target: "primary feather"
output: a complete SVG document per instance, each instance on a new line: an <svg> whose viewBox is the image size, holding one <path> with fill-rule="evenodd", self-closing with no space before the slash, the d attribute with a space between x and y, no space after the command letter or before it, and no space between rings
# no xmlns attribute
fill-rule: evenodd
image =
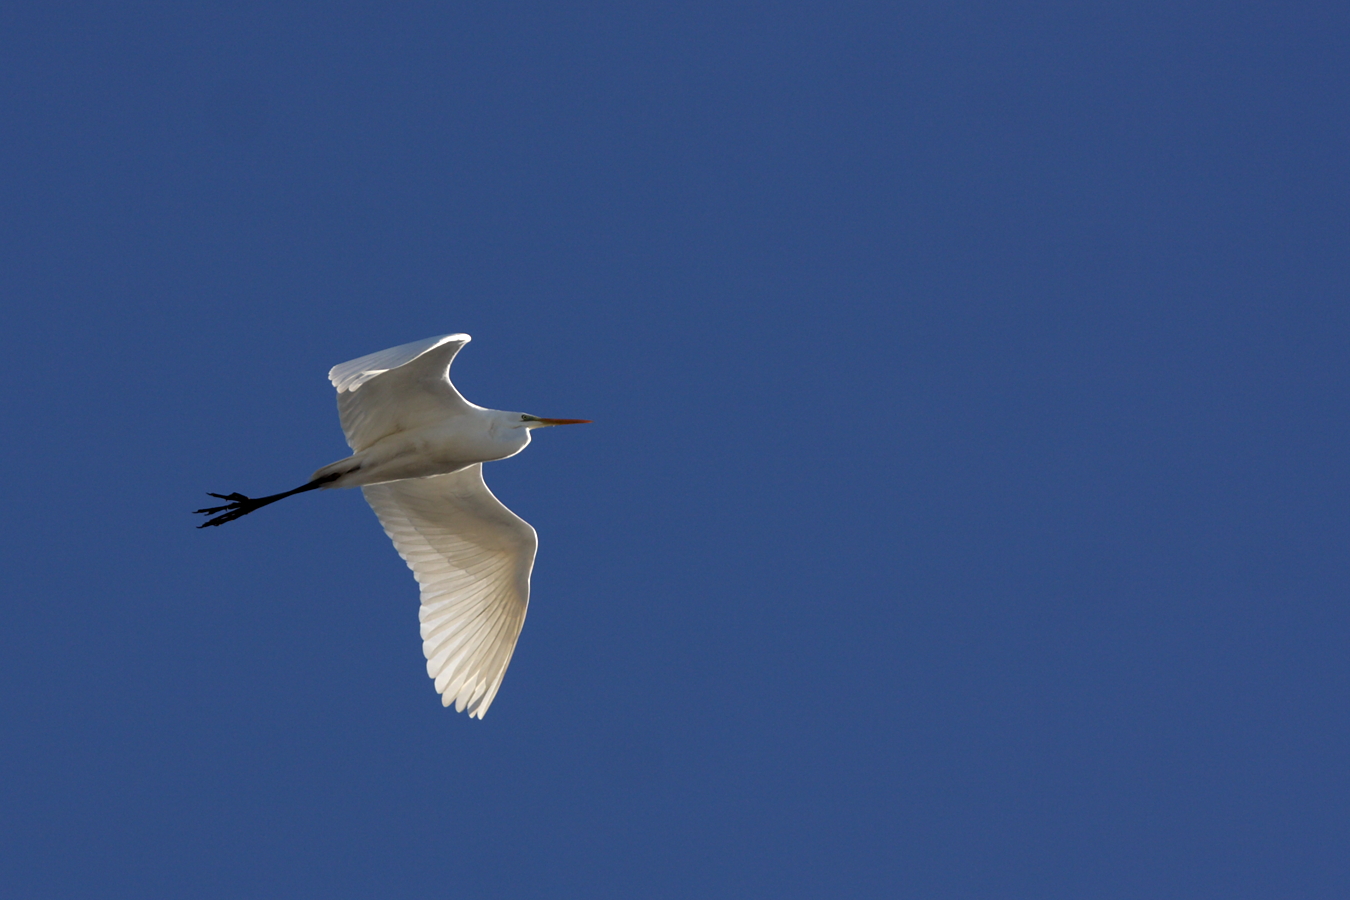
<svg viewBox="0 0 1350 900"><path fill-rule="evenodd" d="M495 697L517 642L528 606L530 576L538 541L534 529L500 502L486 486L479 463L455 473L365 486L364 494L396 548L412 570L421 590L421 630L428 671L444 704L482 718Z"/></svg>

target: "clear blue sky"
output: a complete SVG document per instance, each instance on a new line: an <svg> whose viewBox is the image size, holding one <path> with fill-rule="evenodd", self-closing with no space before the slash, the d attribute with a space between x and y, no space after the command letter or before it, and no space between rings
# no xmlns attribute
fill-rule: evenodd
<svg viewBox="0 0 1350 900"><path fill-rule="evenodd" d="M0 895L29 898L1150 898L1350 897L1348 424L1350 405L1350 8L1342 3L438 3L12 3L0 9L0 350L6 363L0 688ZM441 709L420 657L416 586L357 491L305 494L221 529L194 530L204 491L282 491L346 452L325 373L335 362L454 330L475 336L456 364L457 384L476 403L598 423L542 433L521 457L486 467L489 484L541 533L530 615L500 695L483 723Z"/></svg>

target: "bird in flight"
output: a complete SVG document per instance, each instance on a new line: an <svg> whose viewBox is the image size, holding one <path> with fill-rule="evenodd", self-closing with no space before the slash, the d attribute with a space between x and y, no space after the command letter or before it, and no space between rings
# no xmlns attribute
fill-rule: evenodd
<svg viewBox="0 0 1350 900"><path fill-rule="evenodd" d="M515 456L529 444L534 428L586 423L590 420L546 418L479 407L465 400L449 380L449 366L460 349L472 339L466 333L434 337L377 352L333 367L328 376L336 390L341 424L353 455L318 469L308 482L290 491L253 499L238 493L208 494L228 503L195 511L210 518L198 528L222 525L282 499L311 490L359 486L419 584L421 633L428 671L444 704L482 719L495 698L519 635L528 605L530 577L537 548L536 530L501 503L485 486L481 463Z"/></svg>

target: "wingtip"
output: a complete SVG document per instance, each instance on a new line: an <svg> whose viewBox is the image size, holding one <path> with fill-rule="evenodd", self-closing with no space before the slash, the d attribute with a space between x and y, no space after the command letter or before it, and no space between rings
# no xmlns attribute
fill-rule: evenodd
<svg viewBox="0 0 1350 900"><path fill-rule="evenodd" d="M472 340L470 335L463 333L454 333L427 338L368 354L334 366L328 371L328 379L339 394L354 392L373 377L403 365L447 343L455 343L461 347ZM406 351L406 357L400 356L399 351Z"/></svg>

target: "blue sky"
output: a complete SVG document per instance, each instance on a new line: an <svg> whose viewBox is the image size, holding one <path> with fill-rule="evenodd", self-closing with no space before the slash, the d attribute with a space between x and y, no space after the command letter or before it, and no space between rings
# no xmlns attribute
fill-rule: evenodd
<svg viewBox="0 0 1350 900"><path fill-rule="evenodd" d="M1342 898L1350 888L1347 445L1349 15L1341 4L688 3L310 4L14 3L0 11L0 347L9 366L0 652L0 894L27 897L487 897ZM488 484L541 534L530 614L501 692L483 723L441 709L419 654L416 586L357 492L308 493L221 529L193 529L205 491L282 491L346 452L325 373L331 365L396 344L459 330L476 338L455 363L456 384L475 403L597 423L542 433L521 457L486 467Z"/></svg>

